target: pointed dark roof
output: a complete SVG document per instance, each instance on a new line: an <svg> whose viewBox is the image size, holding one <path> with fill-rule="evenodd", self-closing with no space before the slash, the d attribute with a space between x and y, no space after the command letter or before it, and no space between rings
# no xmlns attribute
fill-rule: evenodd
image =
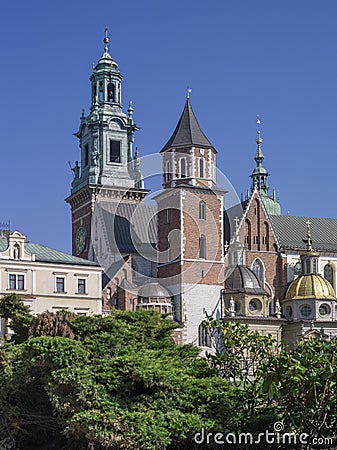
<svg viewBox="0 0 337 450"><path fill-rule="evenodd" d="M208 147L214 148L201 129L193 111L190 103L189 98L187 98L183 112L175 129L171 137L161 151L161 152L170 148L174 147L193 146L193 145L203 147L210 148Z"/></svg>

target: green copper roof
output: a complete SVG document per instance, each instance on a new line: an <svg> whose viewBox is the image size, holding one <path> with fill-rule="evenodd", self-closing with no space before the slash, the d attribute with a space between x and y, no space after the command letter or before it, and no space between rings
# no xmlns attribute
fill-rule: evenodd
<svg viewBox="0 0 337 450"><path fill-rule="evenodd" d="M278 238L281 247L288 249L306 250L307 248L306 234L308 217L288 216L273 216L269 216L274 230ZM312 245L313 249L320 251L328 251L337 252L337 219L323 218L310 218L311 223Z"/></svg>
<svg viewBox="0 0 337 450"><path fill-rule="evenodd" d="M281 207L279 202L275 199L268 195L266 195L262 192L260 192L260 196L261 198L268 215L280 215L281 213Z"/></svg>
<svg viewBox="0 0 337 450"><path fill-rule="evenodd" d="M30 253L35 255L35 260L42 262L58 263L67 264L74 264L92 266L99 266L96 262L89 261L85 259L79 258L63 252L38 244L26 243L25 246L25 250Z"/></svg>

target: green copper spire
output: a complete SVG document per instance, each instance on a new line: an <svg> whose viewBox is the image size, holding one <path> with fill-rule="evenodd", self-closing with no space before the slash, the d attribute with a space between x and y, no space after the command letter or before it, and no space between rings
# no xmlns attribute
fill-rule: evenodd
<svg viewBox="0 0 337 450"><path fill-rule="evenodd" d="M256 144L257 142L257 149L255 157L256 166L252 173L251 178L252 178L251 193L253 193L255 189L257 189L263 201L265 207L268 213L272 215L280 215L281 211L279 201L276 197L275 190L272 196L269 193L268 177L269 175L267 171L263 166L264 156L262 150L261 145L263 141L261 135L261 128L260 130L261 122L259 115L257 118L257 124L258 126Z"/></svg>
<svg viewBox="0 0 337 450"><path fill-rule="evenodd" d="M267 170L263 167L263 163L264 157L261 146L262 142L260 126L262 122L258 116L257 121L258 126L256 144L257 142L257 149L255 157L256 167L253 172L251 176L252 180L252 185L251 190L253 193L255 185L261 194L268 195L269 186L268 185L268 174Z"/></svg>

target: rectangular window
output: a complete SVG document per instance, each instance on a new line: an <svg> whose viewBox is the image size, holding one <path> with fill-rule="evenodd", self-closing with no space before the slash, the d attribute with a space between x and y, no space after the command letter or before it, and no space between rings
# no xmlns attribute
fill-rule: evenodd
<svg viewBox="0 0 337 450"><path fill-rule="evenodd" d="M79 277L78 282L78 293L81 294L85 294L86 292L86 279L80 279Z"/></svg>
<svg viewBox="0 0 337 450"><path fill-rule="evenodd" d="M65 292L65 278L63 277L56 277L56 292Z"/></svg>
<svg viewBox="0 0 337 450"><path fill-rule="evenodd" d="M110 162L119 163L121 162L120 146L121 142L120 141L110 140Z"/></svg>
<svg viewBox="0 0 337 450"><path fill-rule="evenodd" d="M166 210L166 224L170 224L170 210L168 207Z"/></svg>
<svg viewBox="0 0 337 450"><path fill-rule="evenodd" d="M17 289L20 290L24 290L24 275L17 275Z"/></svg>
<svg viewBox="0 0 337 450"><path fill-rule="evenodd" d="M14 290L24 290L25 288L25 276L21 274L9 274L9 289Z"/></svg>

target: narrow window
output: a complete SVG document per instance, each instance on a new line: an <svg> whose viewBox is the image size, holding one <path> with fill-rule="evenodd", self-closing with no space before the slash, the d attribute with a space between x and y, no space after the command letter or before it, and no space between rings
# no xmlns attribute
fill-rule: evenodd
<svg viewBox="0 0 337 450"><path fill-rule="evenodd" d="M246 226L246 241L248 248L248 250L251 250L251 224L249 220L247 219L245 220Z"/></svg>
<svg viewBox="0 0 337 450"><path fill-rule="evenodd" d="M20 290L24 290L24 275L20 274L22 275L17 275L17 289Z"/></svg>
<svg viewBox="0 0 337 450"><path fill-rule="evenodd" d="M170 224L170 208L167 208L166 211L166 224Z"/></svg>
<svg viewBox="0 0 337 450"><path fill-rule="evenodd" d="M258 259L254 261L252 268L252 270L260 281L263 282L263 275L264 277L263 270L263 266L260 260L259 261Z"/></svg>
<svg viewBox="0 0 337 450"><path fill-rule="evenodd" d="M269 251L269 226L267 222L264 223L265 227L265 240L264 238L265 250L268 251Z"/></svg>
<svg viewBox="0 0 337 450"><path fill-rule="evenodd" d="M199 176L200 178L204 178L204 160L205 159L201 158L199 160Z"/></svg>
<svg viewBox="0 0 337 450"><path fill-rule="evenodd" d="M103 102L104 100L103 84L103 82L100 82L99 85L99 102Z"/></svg>
<svg viewBox="0 0 337 450"><path fill-rule="evenodd" d="M111 103L115 102L115 88L113 83L109 83L108 86L108 102Z"/></svg>
<svg viewBox="0 0 337 450"><path fill-rule="evenodd" d="M165 165L165 171L164 178L164 182L169 182L170 180L170 163L168 160Z"/></svg>
<svg viewBox="0 0 337 450"><path fill-rule="evenodd" d="M199 204L199 219L207 220L206 219L206 205L204 201L201 201Z"/></svg>
<svg viewBox="0 0 337 450"><path fill-rule="evenodd" d="M121 162L120 147L120 141L110 140L110 162L119 163Z"/></svg>
<svg viewBox="0 0 337 450"><path fill-rule="evenodd" d="M59 292L64 293L65 291L65 281L64 277L56 277L56 292Z"/></svg>
<svg viewBox="0 0 337 450"><path fill-rule="evenodd" d="M199 242L199 258L206 259L206 239L205 235L202 234L200 237Z"/></svg>
<svg viewBox="0 0 337 450"><path fill-rule="evenodd" d="M308 257L306 260L306 274L310 274L311 273L311 269L310 260Z"/></svg>
<svg viewBox="0 0 337 450"><path fill-rule="evenodd" d="M333 287L333 283L334 273L333 268L330 264L326 264L324 268L324 278L328 280Z"/></svg>
<svg viewBox="0 0 337 450"><path fill-rule="evenodd" d="M89 160L89 144L85 144L84 146L83 159L83 165L84 167L88 166Z"/></svg>
<svg viewBox="0 0 337 450"><path fill-rule="evenodd" d="M78 294L85 294L86 292L86 279L83 279L79 278L78 281Z"/></svg>
<svg viewBox="0 0 337 450"><path fill-rule="evenodd" d="M186 176L186 159L184 158L183 157L180 161L180 174L181 178L185 178Z"/></svg>
<svg viewBox="0 0 337 450"><path fill-rule="evenodd" d="M12 274L9 274L9 289L11 289L15 290L16 288L16 275Z"/></svg>

